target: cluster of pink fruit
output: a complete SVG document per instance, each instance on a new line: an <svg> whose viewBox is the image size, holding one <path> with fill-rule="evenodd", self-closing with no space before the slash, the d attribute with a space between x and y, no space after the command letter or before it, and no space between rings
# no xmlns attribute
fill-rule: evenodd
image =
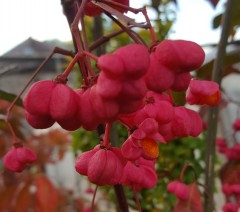
<svg viewBox="0 0 240 212"><path fill-rule="evenodd" d="M33 163L37 159L37 155L31 149L27 147L23 147L22 145L15 145L11 150L7 152L3 159L3 162L7 169L14 172L20 172L24 170L29 163Z"/></svg>
<svg viewBox="0 0 240 212"><path fill-rule="evenodd" d="M238 184L223 184L222 191L225 195L227 200L227 202L223 207L223 211L226 212L230 211L235 212L237 212L239 208L240 202L240 185ZM235 201L237 202L232 202L233 199L237 200Z"/></svg>
<svg viewBox="0 0 240 212"><path fill-rule="evenodd" d="M227 144L226 140L223 138L218 138L216 142L218 149L218 151L226 156L228 160L239 160L240 158L240 144L237 142L234 143L236 144L230 147ZM237 140L236 136L239 131L240 133L240 119L238 118L233 122L232 127L233 131L234 131L233 135L233 139L236 141Z"/></svg>
<svg viewBox="0 0 240 212"><path fill-rule="evenodd" d="M61 75L54 80L45 80L34 83L24 98L24 105L26 112L26 119L31 126L39 129L48 128L56 121L65 130L75 130L82 126L85 130L95 130L100 123L110 123L118 121L128 128L130 134L120 149L111 146L107 134L100 145L91 150L80 155L76 163L76 169L80 174L87 175L90 181L99 185L112 185L122 183L127 185L136 190L153 187L157 181L157 175L154 167L155 161L158 156L158 146L157 141L164 143L171 141L174 137L198 136L203 129L203 123L198 113L183 106L175 106L171 91L187 91L186 100L191 104L201 104L216 105L220 99L220 92L217 84L209 81L200 81L196 79L191 79L190 71L201 66L204 59L204 53L201 47L193 42L181 40L165 40L149 50L142 44L131 44L120 48L111 54L105 54L98 58L97 63L100 72L92 85L74 90L66 85L66 78Z"/></svg>
<svg viewBox="0 0 240 212"><path fill-rule="evenodd" d="M224 205L223 210L224 212L231 211L236 212L239 210L240 200L240 193L239 174L238 169L235 167L233 171L237 171L236 176L234 172L234 174L229 173L230 177L225 181L225 179L223 179L222 192L225 194L227 203ZM234 131L233 135L233 139L236 141L234 145L230 147L228 146L227 141L223 138L218 138L216 142L218 151L226 156L230 163L234 163L238 164L240 159L240 145L237 141L236 135L240 130L240 119L238 118L233 122L232 127L233 131ZM233 203L232 200L236 200ZM228 170L231 171L231 169Z"/></svg>
<svg viewBox="0 0 240 212"><path fill-rule="evenodd" d="M154 45L149 48L142 44L130 44L120 48L110 54L106 54L99 57L96 64L101 73L91 78L90 83L75 90L66 85L67 78L65 74L60 75L54 80L45 80L34 83L24 98L26 119L31 126L38 129L50 128L56 121L63 129L72 131L81 127L87 130L94 130L101 124L106 123L106 128L103 141L93 149L78 156L76 163L76 170L81 174L88 176L89 180L98 185L107 185L124 184L136 190L154 187L157 181L157 175L155 169L156 158L158 157L158 142L167 143L175 137L197 136L203 131L203 123L198 113L183 106L175 106L172 91L187 91L186 99L189 104L201 105L205 104L213 106L218 104L221 96L217 83L192 79L190 72L200 67L204 60L204 52L200 46L193 42L182 40L165 40ZM112 147L109 139L110 125L114 122L122 123L129 131L129 136L120 148ZM85 9L85 13L92 16L100 14L102 10L92 3L88 2ZM129 2L119 0L118 3L128 6ZM8 168L11 161L6 159L4 165ZM126 11L123 6L120 12ZM11 171L21 171L19 168Z"/></svg>
<svg viewBox="0 0 240 212"><path fill-rule="evenodd" d="M218 151L226 156L228 160L239 160L240 158L240 144L237 144L231 147L228 147L226 141L224 139L220 138L218 138L216 142L217 143Z"/></svg>

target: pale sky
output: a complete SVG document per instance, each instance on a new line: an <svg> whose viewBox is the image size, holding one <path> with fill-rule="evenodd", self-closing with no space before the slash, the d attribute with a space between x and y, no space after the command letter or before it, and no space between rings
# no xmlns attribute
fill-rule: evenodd
<svg viewBox="0 0 240 212"><path fill-rule="evenodd" d="M70 40L71 38L66 19L62 13L62 8L59 0L0 0L0 55L11 49L18 44L30 37L40 41L55 39L58 39L64 41ZM222 11L225 0L221 0L216 10L215 11L206 0L178 0L178 10L177 21L174 27L175 33L171 35L171 39L182 39L191 40L201 44L216 42L219 40L219 30L211 30L211 19L217 14ZM132 6L139 6L139 0L130 0ZM142 0L143 4L149 0Z"/></svg>

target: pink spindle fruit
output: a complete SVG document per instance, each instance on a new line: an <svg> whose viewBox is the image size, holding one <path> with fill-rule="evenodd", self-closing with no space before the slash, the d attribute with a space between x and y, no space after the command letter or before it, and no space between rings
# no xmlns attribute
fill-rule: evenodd
<svg viewBox="0 0 240 212"><path fill-rule="evenodd" d="M122 60L124 67L124 71L125 77L132 79L136 79L143 76L147 71L149 64L149 55L148 50L144 45L138 44L129 44L129 45L122 47L116 50L113 54L117 56Z"/></svg>
<svg viewBox="0 0 240 212"><path fill-rule="evenodd" d="M226 203L222 208L223 212L238 212L239 207L238 206L237 204L230 202Z"/></svg>
<svg viewBox="0 0 240 212"><path fill-rule="evenodd" d="M111 54L107 54L103 55L98 58L97 65L102 71L105 74L110 78L117 80L115 79L117 78L123 78L124 76L124 65L122 61L118 56Z"/></svg>
<svg viewBox="0 0 240 212"><path fill-rule="evenodd" d="M100 120L98 116L95 114L92 103L90 98L91 94L91 88L86 89L88 90L83 91L81 88L78 92L78 94L81 98L80 105L81 111L80 109L78 113L79 117L79 120L81 120L83 128L90 131L96 129L99 124L100 124Z"/></svg>
<svg viewBox="0 0 240 212"><path fill-rule="evenodd" d="M77 172L84 175L88 176L88 177L91 182L101 186L102 185L113 185L121 183L121 180L123 169L126 163L125 159L122 157L121 152L119 149L115 148L114 147L109 149L101 147L99 145L94 148L94 149L84 153L78 156L75 167Z"/></svg>
<svg viewBox="0 0 240 212"><path fill-rule="evenodd" d="M174 91L183 91L187 90L188 87L192 78L189 72L183 72L175 75L175 79L172 85L171 84L171 89Z"/></svg>
<svg viewBox="0 0 240 212"><path fill-rule="evenodd" d="M175 78L175 75L173 71L169 68L165 66L159 62L154 54L151 54L150 57L150 64L148 68L148 70L145 76L145 79L147 87L151 90L158 92L162 92L165 90L170 88L174 82Z"/></svg>
<svg viewBox="0 0 240 212"><path fill-rule="evenodd" d="M235 120L232 126L232 128L236 131L240 131L240 119L239 118Z"/></svg>
<svg viewBox="0 0 240 212"><path fill-rule="evenodd" d="M146 82L148 88L157 92L163 92L164 90L171 89L175 91L182 91L186 90L191 80L191 76L189 72L200 67L204 60L205 55L204 52L200 46L194 42L182 40L164 40L157 45L155 49L150 56L150 65L147 73L145 78Z"/></svg>
<svg viewBox="0 0 240 212"><path fill-rule="evenodd" d="M157 175L154 167L155 163L155 161L150 160L146 160L142 158L140 158L134 162L128 161L125 167L124 167L122 179L122 183L126 185L134 190L139 190L143 188L152 188L156 185L157 181Z"/></svg>
<svg viewBox="0 0 240 212"><path fill-rule="evenodd" d="M177 106L174 110L174 115L172 123L172 131L175 135L176 136L184 137L189 136L197 136L201 133L203 129L203 125L202 120L197 112L194 111L186 108L182 106L178 107Z"/></svg>
<svg viewBox="0 0 240 212"><path fill-rule="evenodd" d="M81 122L78 118L79 104L78 94L69 87L63 83L59 83L55 81L48 80L45 80L34 83L24 98L23 102L26 111L25 115L28 122L32 127L39 129L48 128L56 121L66 130L75 130L81 126Z"/></svg>
<svg viewBox="0 0 240 212"><path fill-rule="evenodd" d="M204 60L205 56L205 54L202 48L197 44L195 42L183 40L164 40L158 44L154 53L160 62L166 66L172 69L175 73L182 72L188 72L195 69L199 68L202 64Z"/></svg>
<svg viewBox="0 0 240 212"><path fill-rule="evenodd" d="M192 105L193 104L202 105L207 104L205 105L215 106L218 104L221 98L221 93L219 90L219 86L216 82L201 80L203 81L197 80L191 80L188 91L186 97L187 102Z"/></svg>
<svg viewBox="0 0 240 212"><path fill-rule="evenodd" d="M176 180L177 181L174 181L168 184L167 189L170 192L174 194L180 199L184 201L184 200L188 200L190 195L190 188L185 184L181 182Z"/></svg>
<svg viewBox="0 0 240 212"><path fill-rule="evenodd" d="M15 172L19 172L23 171L28 163L32 163L36 160L37 156L36 155L31 149L27 147L17 146L18 147L14 147L9 151L7 153L4 157L3 160L4 166L9 170Z"/></svg>
<svg viewBox="0 0 240 212"><path fill-rule="evenodd" d="M33 128L38 129L45 129L50 127L55 123L55 119L54 121L50 116L36 116L32 115L26 111L25 112L25 117L27 121Z"/></svg>
<svg viewBox="0 0 240 212"><path fill-rule="evenodd" d="M31 86L28 92L24 98L23 101L24 106L26 111L30 114L34 116L49 116L49 106L52 92L56 85L56 84L54 81L50 80L45 80L34 83L32 86Z"/></svg>

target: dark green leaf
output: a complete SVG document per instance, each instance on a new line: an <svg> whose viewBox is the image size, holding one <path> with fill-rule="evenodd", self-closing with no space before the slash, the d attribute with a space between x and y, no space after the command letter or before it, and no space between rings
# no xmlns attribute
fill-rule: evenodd
<svg viewBox="0 0 240 212"><path fill-rule="evenodd" d="M223 76L225 76L229 74L235 70L233 69L226 68L231 65L239 62L240 60L239 51L235 51L230 54L228 54L225 58L224 62L225 66L223 74ZM209 80L211 79L213 66L214 60L211 61L203 66L196 72L198 77L198 78L202 79Z"/></svg>
<svg viewBox="0 0 240 212"><path fill-rule="evenodd" d="M16 95L14 94L9 93L2 90L0 90L0 99L5 100L11 102L13 102L16 97ZM20 98L16 101L16 105L23 107L22 99Z"/></svg>
<svg viewBox="0 0 240 212"><path fill-rule="evenodd" d="M213 23L213 29L214 29L218 28L221 24L222 14L219 15L218 14L215 18L214 16Z"/></svg>

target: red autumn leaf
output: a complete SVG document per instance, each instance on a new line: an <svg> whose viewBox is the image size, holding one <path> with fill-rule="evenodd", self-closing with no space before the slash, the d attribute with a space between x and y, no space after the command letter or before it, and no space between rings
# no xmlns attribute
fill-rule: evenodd
<svg viewBox="0 0 240 212"><path fill-rule="evenodd" d="M59 203L59 196L58 191L52 183L46 176L41 175L37 177L36 176L35 182L36 188L36 192L35 196L36 200L36 211L39 212L49 212L56 211L57 208Z"/></svg>
<svg viewBox="0 0 240 212"><path fill-rule="evenodd" d="M193 183L189 185L190 189L190 196L188 200L184 201L178 199L176 204L174 208L174 212L201 212L203 211L202 206L201 197L197 186L196 183Z"/></svg>
<svg viewBox="0 0 240 212"><path fill-rule="evenodd" d="M32 201L32 197L33 197L31 193L30 192L29 187L30 189L30 184L26 184L20 189L22 190L18 191L18 194L15 201L14 211L16 212L29 211L27 210L31 207Z"/></svg>
<svg viewBox="0 0 240 212"><path fill-rule="evenodd" d="M222 182L222 184L239 184L240 182L240 161L238 160L230 160L223 166L220 172L220 178Z"/></svg>
<svg viewBox="0 0 240 212"><path fill-rule="evenodd" d="M5 188L5 189L0 192L0 211L10 211L12 206L13 198L14 200L14 195L17 189L17 186L15 185L11 185L13 186L9 186Z"/></svg>
<svg viewBox="0 0 240 212"><path fill-rule="evenodd" d="M6 140L1 134L0 139L0 157L3 157L6 152ZM1 125L0 128L1 130Z"/></svg>

